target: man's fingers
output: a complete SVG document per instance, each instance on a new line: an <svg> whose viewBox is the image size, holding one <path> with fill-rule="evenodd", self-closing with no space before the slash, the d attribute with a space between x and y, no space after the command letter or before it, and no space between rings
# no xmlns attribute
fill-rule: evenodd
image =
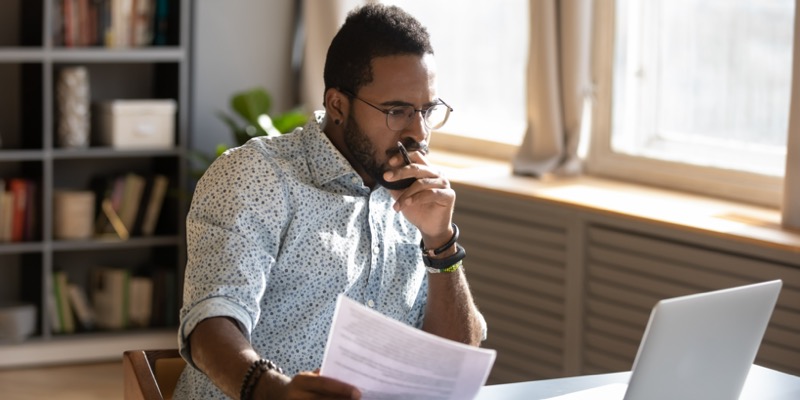
<svg viewBox="0 0 800 400"><path fill-rule="evenodd" d="M355 387L335 379L321 376L316 373L304 372L295 376L292 383L299 389L304 392L309 392L317 394L325 398L360 399L361 394Z"/></svg>

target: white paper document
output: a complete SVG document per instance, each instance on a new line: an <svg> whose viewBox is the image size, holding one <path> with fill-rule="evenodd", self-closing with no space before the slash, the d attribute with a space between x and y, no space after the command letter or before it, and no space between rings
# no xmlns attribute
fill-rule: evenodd
<svg viewBox="0 0 800 400"><path fill-rule="evenodd" d="M321 369L321 375L334 378L358 387L364 400L464 400L473 399L484 384L496 357L496 351L478 348L459 343L430 334L387 317L340 294L338 299Z"/></svg>

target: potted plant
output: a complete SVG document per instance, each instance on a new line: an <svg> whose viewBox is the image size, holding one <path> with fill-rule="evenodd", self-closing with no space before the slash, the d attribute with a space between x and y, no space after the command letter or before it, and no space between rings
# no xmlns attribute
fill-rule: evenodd
<svg viewBox="0 0 800 400"><path fill-rule="evenodd" d="M240 146L256 136L275 136L291 132L295 129L304 125L307 121L308 117L298 109L291 110L271 117L272 98L264 88L256 87L240 92L234 93L230 101L230 106L235 116L219 110L217 114L230 129L236 146ZM200 153L195 153L195 158L202 168L193 172L194 178L199 179L214 159L230 148L225 144L218 144L213 156Z"/></svg>

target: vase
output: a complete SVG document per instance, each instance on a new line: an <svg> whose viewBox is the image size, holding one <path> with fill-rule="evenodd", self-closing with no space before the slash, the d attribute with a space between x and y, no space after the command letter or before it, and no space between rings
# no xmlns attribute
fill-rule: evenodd
<svg viewBox="0 0 800 400"><path fill-rule="evenodd" d="M63 148L84 148L89 146L90 130L90 96L89 75L86 67L79 66L63 68L60 72L57 84L57 101L59 116L57 130L59 146Z"/></svg>

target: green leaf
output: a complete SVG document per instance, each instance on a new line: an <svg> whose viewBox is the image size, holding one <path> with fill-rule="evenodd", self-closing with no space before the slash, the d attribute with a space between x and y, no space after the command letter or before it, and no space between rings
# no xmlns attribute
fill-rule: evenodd
<svg viewBox="0 0 800 400"><path fill-rule="evenodd" d="M258 117L262 114L269 114L271 106L271 99L268 93L263 88L256 88L237 93L231 98L231 106L240 116L253 125L258 125Z"/></svg>
<svg viewBox="0 0 800 400"><path fill-rule="evenodd" d="M227 145L223 144L218 144L216 147L215 152L217 158L230 148Z"/></svg>
<svg viewBox="0 0 800 400"><path fill-rule="evenodd" d="M278 116L273 118L272 122L276 129L282 133L288 133L292 132L296 128L305 125L308 119L306 115L298 111L291 111Z"/></svg>

